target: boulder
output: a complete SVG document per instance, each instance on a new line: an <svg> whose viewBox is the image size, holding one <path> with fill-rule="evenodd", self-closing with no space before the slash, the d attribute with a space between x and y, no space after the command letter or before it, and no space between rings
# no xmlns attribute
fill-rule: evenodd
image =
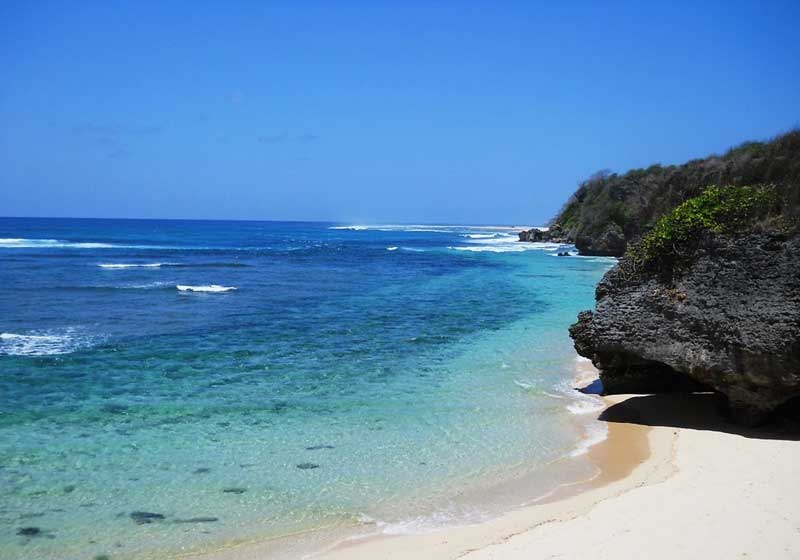
<svg viewBox="0 0 800 560"><path fill-rule="evenodd" d="M581 255L594 256L611 256L618 257L623 255L627 246L627 241L624 233L622 229L618 224L612 222L605 225L602 231L599 235L591 236L583 235L579 233L576 237L575 244Z"/></svg>
<svg viewBox="0 0 800 560"><path fill-rule="evenodd" d="M800 234L785 238L775 234L751 233L734 239L711 233L700 242L696 257L667 276L659 274L640 274L630 278L619 265L607 273L596 289L596 310L582 312L570 331L578 353L591 359L600 372L605 391L609 393L712 389L725 395L734 418L751 425L764 421L777 408L800 395Z"/></svg>

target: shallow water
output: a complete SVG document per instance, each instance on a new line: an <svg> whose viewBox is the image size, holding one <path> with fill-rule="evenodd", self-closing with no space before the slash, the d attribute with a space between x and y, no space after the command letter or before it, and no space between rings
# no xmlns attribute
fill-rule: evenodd
<svg viewBox="0 0 800 560"><path fill-rule="evenodd" d="M0 219L0 526L0 558L141 558L324 527L353 527L368 520L392 531L481 518L487 508L462 499L491 481L501 482L576 451L585 427L573 419L590 404L569 390L575 356L566 329L579 310L592 306L594 286L613 260L553 257L559 245L515 243L515 230L486 227L432 226L347 227L313 223ZM36 535L16 535L24 527L40 529ZM156 513L164 517L133 516L133 512Z"/></svg>

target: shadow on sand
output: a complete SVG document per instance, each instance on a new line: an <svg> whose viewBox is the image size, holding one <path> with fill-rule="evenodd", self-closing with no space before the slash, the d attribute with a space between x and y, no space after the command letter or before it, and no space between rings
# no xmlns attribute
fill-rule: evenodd
<svg viewBox="0 0 800 560"><path fill-rule="evenodd" d="M800 430L797 425L783 424L776 423L754 428L742 426L731 422L725 414L725 400L721 395L710 393L664 393L631 397L606 409L598 418L603 421L617 423L624 423L722 432L757 439L774 439L800 441Z"/></svg>

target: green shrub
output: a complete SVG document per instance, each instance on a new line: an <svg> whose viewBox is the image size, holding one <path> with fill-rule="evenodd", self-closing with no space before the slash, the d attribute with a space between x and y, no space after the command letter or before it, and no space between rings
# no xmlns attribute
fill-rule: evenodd
<svg viewBox="0 0 800 560"><path fill-rule="evenodd" d="M683 201L703 193L708 185L729 185L737 187L762 184L776 184L783 202L781 212L796 222L800 222L800 129L795 129L766 142L746 142L720 155L690 161L681 165L661 166L657 164L618 175L606 170L596 173L580 184L578 190L553 221L562 225L567 236L574 241L579 237L589 240L599 238L612 222L622 226L628 248L652 230L647 226L654 225ZM618 203L625 204L625 212L614 206Z"/></svg>
<svg viewBox="0 0 800 560"><path fill-rule="evenodd" d="M608 212L608 217L611 222L614 222L620 226L623 230L633 218L631 212L623 202L619 202L609 207Z"/></svg>
<svg viewBox="0 0 800 560"><path fill-rule="evenodd" d="M705 233L711 232L729 235L747 231L757 219L765 217L775 205L778 199L777 189L774 185L709 187L701 194L684 202L672 211L661 218L647 235L638 243L631 247L621 265L626 273L633 273L655 265L672 265L683 258L690 257L695 244Z"/></svg>

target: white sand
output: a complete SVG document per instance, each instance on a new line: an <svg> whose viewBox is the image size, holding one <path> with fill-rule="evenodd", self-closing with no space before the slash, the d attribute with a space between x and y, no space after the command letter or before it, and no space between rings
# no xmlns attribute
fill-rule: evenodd
<svg viewBox="0 0 800 560"><path fill-rule="evenodd" d="M762 559L767 560L800 559L800 441L787 434L750 431L728 424L719 416L711 395L658 395L607 397L608 440L590 449L589 457L604 470L597 479L562 490L547 502L513 511L499 518L473 526L446 529L429 534L394 536L382 535L342 542L310 556L298 552L288 557L327 560L415 560L466 559L470 560L599 559ZM283 556L274 543L250 542L211 553L185 556L207 560L256 560Z"/></svg>
<svg viewBox="0 0 800 560"><path fill-rule="evenodd" d="M341 544L315 557L330 559L407 559L414 560L463 558L472 560L503 559L674 559L693 558L714 559L752 558L771 560L800 558L800 442L783 439L767 439L766 434L746 432L723 422L716 414L708 396L665 396L616 398L608 402L626 402L616 407L618 417L656 426L651 429L634 424L611 422L609 442L595 452L612 480L598 480L591 488L560 500L511 512L499 519L470 527L444 530L433 534L378 538ZM618 479L613 470L627 471L626 457L645 438L649 444L649 457L639 463L630 474Z"/></svg>

